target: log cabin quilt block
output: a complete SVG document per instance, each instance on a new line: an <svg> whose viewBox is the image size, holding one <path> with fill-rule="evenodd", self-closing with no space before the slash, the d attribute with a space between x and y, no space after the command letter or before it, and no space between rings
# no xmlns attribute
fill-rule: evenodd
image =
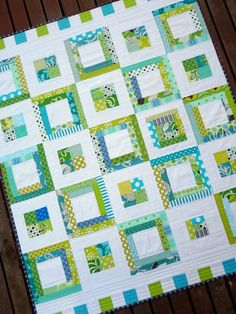
<svg viewBox="0 0 236 314"><path fill-rule="evenodd" d="M21 59L19 55L6 59L0 60L0 78L1 86L0 95L1 107L20 101L24 99L30 98L27 84L22 66Z"/></svg>
<svg viewBox="0 0 236 314"><path fill-rule="evenodd" d="M236 273L236 104L198 4L196 0L120 0L104 6L25 31L15 36L2 39L0 45L0 177L6 197L23 269L35 314L93 314L111 311L222 276Z"/></svg>

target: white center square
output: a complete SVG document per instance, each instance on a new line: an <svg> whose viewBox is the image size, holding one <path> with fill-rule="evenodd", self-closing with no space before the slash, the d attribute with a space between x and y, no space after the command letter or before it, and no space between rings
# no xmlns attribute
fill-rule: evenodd
<svg viewBox="0 0 236 314"><path fill-rule="evenodd" d="M173 192L178 192L189 188L196 187L196 183L191 165L189 161L170 167L167 168L167 173L170 183Z"/></svg>
<svg viewBox="0 0 236 314"><path fill-rule="evenodd" d="M177 15L175 15L167 19L167 22L171 30L172 34L175 39L188 35L197 31L198 29L196 28L192 18L190 14L190 11L188 11Z"/></svg>
<svg viewBox="0 0 236 314"><path fill-rule="evenodd" d="M46 106L46 108L51 127L55 127L60 126L66 123L73 121L73 119L67 99L63 99L54 103L52 103Z"/></svg>
<svg viewBox="0 0 236 314"><path fill-rule="evenodd" d="M39 275L41 284L44 289L58 285L66 282L66 278L61 259L60 257L55 257L55 258L47 260L43 262L37 263L37 268Z"/></svg>
<svg viewBox="0 0 236 314"><path fill-rule="evenodd" d="M156 70L140 75L137 76L137 79L138 83L141 93L142 97L148 97L159 93L165 90L164 84L162 79L160 71L157 68Z"/></svg>
<svg viewBox="0 0 236 314"><path fill-rule="evenodd" d="M102 62L106 61L102 47L99 40L96 41L79 47L78 48L81 60L83 67L87 67L98 64Z"/></svg>
<svg viewBox="0 0 236 314"><path fill-rule="evenodd" d="M13 78L12 72L10 71L3 71L5 72L0 72L0 95L8 94L9 93L16 90L16 87Z"/></svg>
<svg viewBox="0 0 236 314"><path fill-rule="evenodd" d="M231 210L234 218L236 221L236 200L235 202L231 202L230 205Z"/></svg>
<svg viewBox="0 0 236 314"><path fill-rule="evenodd" d="M79 196L72 198L71 201L75 216L75 218L78 223L101 216L96 198L95 194L92 190L91 192L83 194Z"/></svg>
<svg viewBox="0 0 236 314"><path fill-rule="evenodd" d="M212 128L216 126L221 125L225 123L229 122L226 111L225 110L223 105L222 100L216 100L199 106L198 109L199 107L200 114L203 120L204 126L207 128Z"/></svg>
<svg viewBox="0 0 236 314"><path fill-rule="evenodd" d="M111 159L121 156L134 151L129 134L127 129L123 129L123 130L111 133L112 134L105 135L105 137L104 137L108 152Z"/></svg>
<svg viewBox="0 0 236 314"><path fill-rule="evenodd" d="M17 189L25 188L26 187L40 182L39 176L37 170L35 161L32 159L25 161L12 166L13 175L15 180L15 183L17 187Z"/></svg>
<svg viewBox="0 0 236 314"><path fill-rule="evenodd" d="M135 233L132 236L135 243L135 246L138 253L139 258L143 258L145 257L154 255L163 252L163 248L162 245L157 228L151 228L146 230Z"/></svg>

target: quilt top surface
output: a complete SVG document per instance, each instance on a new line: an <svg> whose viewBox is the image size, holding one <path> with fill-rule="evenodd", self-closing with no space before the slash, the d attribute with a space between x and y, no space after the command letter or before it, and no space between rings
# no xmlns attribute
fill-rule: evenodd
<svg viewBox="0 0 236 314"><path fill-rule="evenodd" d="M40 314L77 313L83 314L104 312L236 271L236 107L229 87L197 2L190 0L124 0L67 18L0 40L0 164L2 178L19 245L19 249L35 311Z"/></svg>

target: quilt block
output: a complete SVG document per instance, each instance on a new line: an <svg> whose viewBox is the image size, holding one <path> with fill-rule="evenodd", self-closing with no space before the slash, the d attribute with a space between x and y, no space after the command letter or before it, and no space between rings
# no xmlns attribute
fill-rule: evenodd
<svg viewBox="0 0 236 314"><path fill-rule="evenodd" d="M6 106L30 97L27 84L21 62L20 56L16 56L7 59L1 60L0 63L1 86L0 95L1 107Z"/></svg>
<svg viewBox="0 0 236 314"><path fill-rule="evenodd" d="M43 207L31 212L25 213L24 216L25 221L27 228L29 237L33 237L38 236L47 232L52 231L52 228L51 223L49 217L48 211L46 207Z"/></svg>
<svg viewBox="0 0 236 314"><path fill-rule="evenodd" d="M114 218L108 195L106 191L106 188L102 177L98 177L58 191L58 199L60 206L67 233L73 237L80 236L114 225ZM88 211L87 209L88 203L92 210Z"/></svg>
<svg viewBox="0 0 236 314"><path fill-rule="evenodd" d="M4 134L4 140L5 142L14 141L15 139L23 137L27 135L27 131L25 123L23 114L16 114L16 115L2 119L0 122L2 130Z"/></svg>
<svg viewBox="0 0 236 314"><path fill-rule="evenodd" d="M153 13L156 22L161 32L162 37L167 51L171 51L184 48L189 46L194 45L202 41L209 39L209 35L204 21L198 6L195 1L190 0L188 1L181 1L176 3L157 10L154 10Z"/></svg>
<svg viewBox="0 0 236 314"><path fill-rule="evenodd" d="M129 30L122 33L123 36L126 42L126 45L129 52L133 52L150 47L151 46L150 41L148 36L147 31L144 25Z"/></svg>
<svg viewBox="0 0 236 314"><path fill-rule="evenodd" d="M0 177L8 204L24 272L35 313L42 314L93 314L110 311L167 293L236 272L236 104L198 5L197 0L120 0L89 11L28 30L0 41Z"/></svg>
<svg viewBox="0 0 236 314"><path fill-rule="evenodd" d="M100 168L102 173L107 173L127 167L148 160L148 155L146 149L139 126L135 114L130 116L112 121L108 123L91 128L90 132L94 147L98 160ZM122 143L122 147L117 146L116 143L117 141Z"/></svg>
<svg viewBox="0 0 236 314"><path fill-rule="evenodd" d="M34 65L37 76L39 82L41 82L52 79L56 77L61 75L60 72L57 62L55 54L36 61L34 61Z"/></svg>
<svg viewBox="0 0 236 314"><path fill-rule="evenodd" d="M135 112L149 108L153 107L180 97L179 95L178 88L173 78L173 74L171 68L170 68L168 59L164 56L149 60L144 63L141 63L124 68L122 70L130 96Z"/></svg>
<svg viewBox="0 0 236 314"><path fill-rule="evenodd" d="M28 266L28 270L31 274L31 278L30 282L34 296L36 302L48 301L53 299L57 296L64 296L73 292L80 291L81 287L77 271L71 250L69 242L66 241L52 246L50 246L44 249L31 252L23 256L25 262Z"/></svg>
<svg viewBox="0 0 236 314"><path fill-rule="evenodd" d="M4 177L3 183L8 194L8 198L11 203L17 202L34 197L38 195L52 191L54 188L44 151L43 144L38 145L8 156L2 159L1 169Z"/></svg>
<svg viewBox="0 0 236 314"><path fill-rule="evenodd" d="M200 153L197 147L193 147L188 149L152 160L151 163L158 187L162 196L163 203L166 209L170 206L175 206L208 196L212 194L212 190L202 161L200 155Z"/></svg>
<svg viewBox="0 0 236 314"><path fill-rule="evenodd" d="M123 249L124 249L128 265L132 276L140 272L151 270L157 268L163 264L170 264L179 261L179 257L171 231L168 222L165 212L160 212L155 214L141 218L122 224L118 225L119 234L122 242ZM155 244L153 245L150 243L154 240Z"/></svg>
<svg viewBox="0 0 236 314"><path fill-rule="evenodd" d="M65 41L65 45L72 68L74 75L76 81L87 79L94 76L119 68L119 63L109 30L106 26L103 28L99 28L93 31L87 32L71 38ZM92 52L94 48L96 51L96 57L94 58Z"/></svg>
<svg viewBox="0 0 236 314"><path fill-rule="evenodd" d="M99 243L93 246L92 246L85 248L85 253L87 260L89 268L91 274L94 273L109 269L115 266L114 263L111 250L108 242L107 241L105 242Z"/></svg>
<svg viewBox="0 0 236 314"><path fill-rule="evenodd" d="M52 140L57 138L83 129L87 127L87 125L81 105L77 91L75 86L69 86L44 94L32 99L34 105L33 106L39 127L41 135L43 140Z"/></svg>

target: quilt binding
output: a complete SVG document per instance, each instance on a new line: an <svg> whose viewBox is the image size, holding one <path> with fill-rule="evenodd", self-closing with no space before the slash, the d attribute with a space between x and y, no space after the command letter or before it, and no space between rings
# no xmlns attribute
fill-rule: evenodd
<svg viewBox="0 0 236 314"><path fill-rule="evenodd" d="M0 183L2 188L4 200L6 204L7 209L13 231L14 237L15 242L20 263L20 267L23 271L23 275L26 285L28 294L30 298L30 302L34 313L38 314L37 313L36 305L33 300L33 296L28 277L28 274L23 260L23 256L17 232L16 226L10 204L10 201L4 183L1 168L0 169ZM188 286L180 288L175 288L174 290L167 292L163 292L159 295L155 296L151 296L147 298L140 300L131 304L126 304L122 306L116 307L112 310L107 311L101 313L108 313L113 312L116 310L127 308L131 306L161 298L189 289L212 282L225 277L229 277L236 274L236 271L232 271L234 272L227 273L202 281L192 284L188 284ZM46 25L68 18L81 15L80 13L88 12L92 11L96 9L101 9L108 4L115 4L119 2L126 1L124 0L116 0L110 1L108 0L99 6L92 8L88 10L83 10L79 13L65 16L61 18L57 18L49 20L47 22L34 25L30 27L14 32L8 34L0 37L0 40L19 34L23 32L36 29L37 27ZM223 71L230 91L233 98L234 102L236 102L236 97L232 90L231 85L229 82L228 75L226 71L222 61L222 57L215 37L209 29L208 24L210 24L206 21L200 1L196 0L198 4L206 25L211 40L213 44L220 62L221 67ZM216 263L209 266L210 268L219 264L222 264L223 260L221 263ZM151 0L145 0L148 1L153 1Z"/></svg>

